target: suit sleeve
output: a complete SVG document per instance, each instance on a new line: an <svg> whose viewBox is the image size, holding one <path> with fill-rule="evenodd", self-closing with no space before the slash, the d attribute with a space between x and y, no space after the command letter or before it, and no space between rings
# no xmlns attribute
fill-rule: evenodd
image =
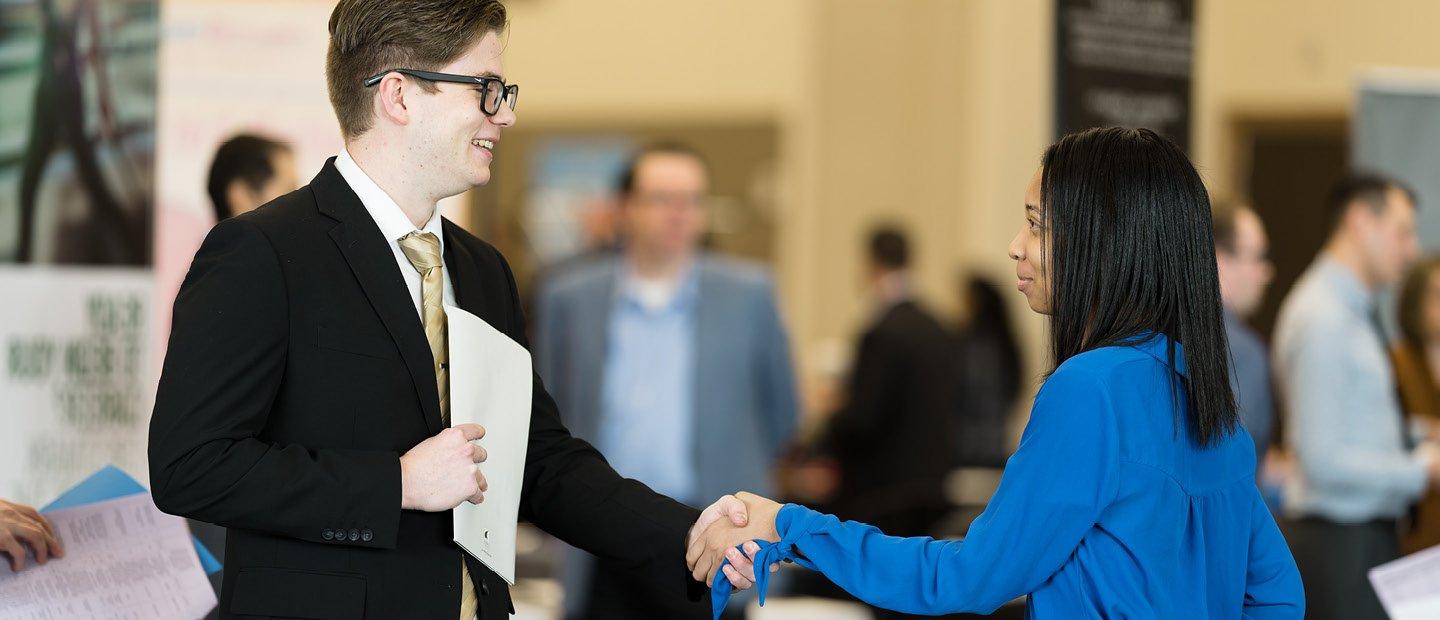
<svg viewBox="0 0 1440 620"><path fill-rule="evenodd" d="M690 579L684 559L688 532L699 516L699 511L658 493L638 481L621 477L590 444L572 436L561 420L557 407L536 373L534 383L533 405L519 517L576 547L631 569L657 604L685 605L685 601L699 600L704 588ZM497 251L489 250L503 268L514 314L511 320L511 336L528 347L520 328L525 325L512 272Z"/></svg>
<svg viewBox="0 0 1440 620"><path fill-rule="evenodd" d="M250 221L232 219L215 226L197 253L174 304L173 323L150 427L148 450L153 498L163 511L224 526L260 531L315 542L385 548L395 547L400 511L400 476L398 455L393 452L310 448L298 445L278 445L262 439L283 380L289 335L287 297L280 263L266 236ZM322 533L333 528L371 530L372 539L347 542L326 539Z"/></svg>
<svg viewBox="0 0 1440 620"><path fill-rule="evenodd" d="M883 332L876 330L863 335L849 381L848 402L831 418L822 447L833 455L843 456L883 429L883 422L899 391L900 370L894 361L897 356L892 352L896 346Z"/></svg>
<svg viewBox="0 0 1440 620"><path fill-rule="evenodd" d="M757 366L762 375L759 379L763 409L763 426L768 432L770 455L778 456L796 429L798 407L794 371L788 337L778 310L772 287L767 283L763 290L761 305L758 311L763 351Z"/></svg>

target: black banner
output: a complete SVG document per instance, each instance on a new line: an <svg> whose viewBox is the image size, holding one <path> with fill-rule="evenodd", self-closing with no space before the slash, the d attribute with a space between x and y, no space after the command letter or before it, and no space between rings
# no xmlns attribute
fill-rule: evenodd
<svg viewBox="0 0 1440 620"><path fill-rule="evenodd" d="M1058 135L1097 126L1146 127L1168 136L1188 152L1190 143L1194 0L1056 0L1056 127Z"/></svg>

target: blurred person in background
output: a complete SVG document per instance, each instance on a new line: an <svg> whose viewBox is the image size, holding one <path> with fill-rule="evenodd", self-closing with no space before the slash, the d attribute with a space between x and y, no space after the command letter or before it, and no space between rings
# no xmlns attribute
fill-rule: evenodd
<svg viewBox="0 0 1440 620"><path fill-rule="evenodd" d="M830 417L819 441L820 451L834 459L839 468L839 485L828 507L844 518L868 521L901 535L925 535L947 509L942 481L955 464L953 444L956 389L953 336L916 297L911 276L911 249L907 235L896 227L884 226L873 231L868 239L865 271L871 318L860 339L841 408Z"/></svg>
<svg viewBox="0 0 1440 620"><path fill-rule="evenodd" d="M542 284L534 329L537 367L576 436L594 442L618 472L684 502L717 497L741 488L771 488L771 467L797 424L797 398L789 347L768 273L760 267L700 251L710 171L697 151L681 144L656 144L638 151L624 171L619 184L619 218L624 245L618 254L598 254L585 264L571 264ZM567 606L576 618L661 618L661 611L633 584L624 564L571 553L565 579L575 597ZM700 602L692 612L696 618L709 617L709 602Z"/></svg>
<svg viewBox="0 0 1440 620"><path fill-rule="evenodd" d="M17 572L27 567L27 557L33 557L36 564L42 565L51 559L63 557L64 551L58 537L49 521L32 507L0 499L0 554L7 557L11 571Z"/></svg>
<svg viewBox="0 0 1440 620"><path fill-rule="evenodd" d="M1407 277L1402 287L1399 302L1400 339L1393 345L1392 354L1403 411L1410 415L1416 431L1433 439L1440 428L1440 256L1430 256L1415 266ZM1440 544L1440 493L1431 488L1410 515L1413 519L1402 540L1402 553L1411 553Z"/></svg>
<svg viewBox="0 0 1440 620"><path fill-rule="evenodd" d="M1257 333L1245 323L1259 307L1273 275L1273 267L1269 259L1268 241L1263 222L1251 208L1237 203L1218 203L1213 213L1215 249L1225 327L1232 361L1230 381L1241 423L1249 431L1255 444L1257 468L1263 466L1273 435L1274 413L1269 354L1265 344Z"/></svg>
<svg viewBox="0 0 1440 620"><path fill-rule="evenodd" d="M1382 619L1386 616L1368 581L1367 570L1399 556L1398 521L1423 494L1440 480L1440 458L1432 444L1417 448L1400 405L1386 337L1381 327L1379 293L1399 282L1418 253L1415 195L1396 179L1374 174L1353 174L1336 185L1326 205L1332 224L1331 235L1319 256L1299 280L1282 305L1274 334L1274 370L1287 415L1286 442L1298 464L1285 492L1286 534L1304 579L1307 606L1312 618L1346 620Z"/></svg>
<svg viewBox="0 0 1440 620"><path fill-rule="evenodd" d="M1008 421L1025 384L1020 349L1007 306L997 285L981 275L971 275L963 280L961 292L962 322L957 336L959 385L957 392L964 397L956 399L957 420L954 435L957 448L957 466L1001 468L1010 453L1008 430Z"/></svg>
<svg viewBox="0 0 1440 620"><path fill-rule="evenodd" d="M299 187L293 152L287 145L269 138L252 134L239 134L225 141L217 150L212 161L207 178L207 191L218 222L252 210Z"/></svg>

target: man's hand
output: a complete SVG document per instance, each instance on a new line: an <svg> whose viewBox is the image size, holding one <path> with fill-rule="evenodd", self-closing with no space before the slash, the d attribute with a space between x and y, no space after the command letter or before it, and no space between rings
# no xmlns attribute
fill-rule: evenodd
<svg viewBox="0 0 1440 620"><path fill-rule="evenodd" d="M432 512L450 510L463 501L480 504L489 485L475 464L486 461L487 453L483 448L472 442L485 436L484 428L477 424L462 424L447 429L415 446L400 458L402 485L402 508Z"/></svg>
<svg viewBox="0 0 1440 620"><path fill-rule="evenodd" d="M726 567L725 574L732 585L739 589L746 589L752 586L754 580L753 567L748 559L735 549L738 545L756 540L775 542L781 540L774 524L781 505L771 500L741 491L736 498L743 503L748 524L733 522L713 521L698 536L693 529L687 555L687 566L696 580L708 585L713 582L716 572L721 569L722 560L728 557L734 567ZM759 550L758 545L746 545L746 552L752 555ZM770 570L774 572L779 567L771 566Z"/></svg>
<svg viewBox="0 0 1440 620"><path fill-rule="evenodd" d="M32 507L0 500L0 554L9 555L12 570L18 572L25 567L27 554L26 545L32 550L39 564L45 564L51 556L63 558L63 549L49 522Z"/></svg>

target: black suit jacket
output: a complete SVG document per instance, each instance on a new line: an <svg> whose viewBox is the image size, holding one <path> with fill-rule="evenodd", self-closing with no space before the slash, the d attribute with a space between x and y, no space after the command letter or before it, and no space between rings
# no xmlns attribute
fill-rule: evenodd
<svg viewBox="0 0 1440 620"><path fill-rule="evenodd" d="M505 618L511 607L506 583L453 544L451 512L401 511L399 455L442 429L431 355L420 320L388 243L331 160L310 184L255 211L217 224L197 253L174 305L173 325L150 430L149 454L153 495L161 510L228 527L221 616L275 616L321 618L457 618L461 557L466 557L485 618ZM699 513L614 472L595 449L570 435L537 376L519 515L573 545L625 563L641 575L652 596L683 604L699 595L684 569L684 537ZM494 248L445 220L445 258L458 304L524 345L524 321L510 268ZM496 455L507 446L486 445Z"/></svg>
<svg viewBox="0 0 1440 620"><path fill-rule="evenodd" d="M916 303L905 301L890 307L862 337L852 373L846 405L831 418L821 447L838 461L842 479L831 508L841 517L879 524L901 523L892 516L916 509L932 509L943 505L942 481L955 463L953 409L958 396L953 337L936 319ZM926 533L921 531L887 532L892 534L915 535Z"/></svg>

